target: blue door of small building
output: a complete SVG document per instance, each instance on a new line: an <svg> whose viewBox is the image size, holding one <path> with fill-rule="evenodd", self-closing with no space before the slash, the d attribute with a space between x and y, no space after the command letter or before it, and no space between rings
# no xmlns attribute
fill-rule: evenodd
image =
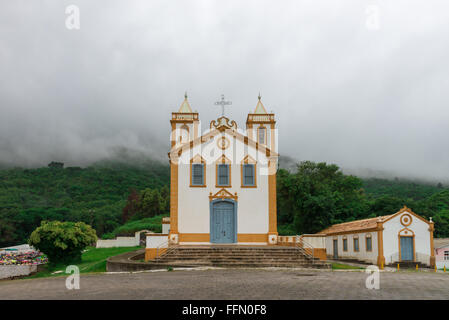
<svg viewBox="0 0 449 320"><path fill-rule="evenodd" d="M401 261L413 261L414 259L413 237L400 237L401 255Z"/></svg>
<svg viewBox="0 0 449 320"><path fill-rule="evenodd" d="M232 243L236 242L235 213L235 204L231 202L225 201L220 201L212 204L211 221L211 243Z"/></svg>

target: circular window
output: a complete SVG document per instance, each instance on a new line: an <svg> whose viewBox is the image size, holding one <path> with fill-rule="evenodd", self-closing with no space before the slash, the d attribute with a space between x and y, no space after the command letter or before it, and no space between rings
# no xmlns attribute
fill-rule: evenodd
<svg viewBox="0 0 449 320"><path fill-rule="evenodd" d="M400 220L401 224L405 226L409 226L412 222L412 218L409 214L405 214L401 216Z"/></svg>
<svg viewBox="0 0 449 320"><path fill-rule="evenodd" d="M217 140L217 144L219 148L223 149L223 150L228 148L230 144L229 138L228 140L226 137L221 137L221 138Z"/></svg>

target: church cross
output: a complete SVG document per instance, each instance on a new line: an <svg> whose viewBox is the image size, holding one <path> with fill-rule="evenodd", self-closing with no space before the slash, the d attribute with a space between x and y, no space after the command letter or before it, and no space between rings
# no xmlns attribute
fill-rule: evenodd
<svg viewBox="0 0 449 320"><path fill-rule="evenodd" d="M215 102L215 105L220 105L222 108L222 116L224 116L224 109L225 105L230 105L233 103L230 101L225 101L225 98L223 94L221 96L221 101L219 101Z"/></svg>

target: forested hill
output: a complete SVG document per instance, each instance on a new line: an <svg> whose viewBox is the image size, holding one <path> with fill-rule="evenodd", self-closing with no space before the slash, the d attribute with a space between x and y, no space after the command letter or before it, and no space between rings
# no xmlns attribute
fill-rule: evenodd
<svg viewBox="0 0 449 320"><path fill-rule="evenodd" d="M137 164L110 161L98 163L85 168L75 167L66 167L61 163L52 163L47 167L35 169L25 169L17 168L0 170L0 247L25 242L33 230L44 220L58 220L83 221L93 226L99 236L118 230L120 226L127 222L138 225L138 221L169 212L169 167L167 162L149 161ZM295 173L280 169L278 175L278 217L279 233L286 234L314 233L331 224L356 219L394 213L405 204L427 218L431 216L436 223L436 236L449 236L449 190L441 184L426 184L414 181L375 179L360 179L356 177L344 175L337 166L310 162L302 162Z"/></svg>
<svg viewBox="0 0 449 320"><path fill-rule="evenodd" d="M0 170L0 247L11 244L22 243L27 240L30 233L39 225L41 220L59 220L82 221L90 224L96 229L99 236L106 232L110 232L122 224L122 211L126 204L126 200L133 189L138 190L153 189L163 191L168 197L169 173L169 166L156 161L146 163L145 166L128 165L123 163L107 162L101 162L87 168L73 167L62 168L63 164L53 163L48 167L33 169L16 169Z"/></svg>

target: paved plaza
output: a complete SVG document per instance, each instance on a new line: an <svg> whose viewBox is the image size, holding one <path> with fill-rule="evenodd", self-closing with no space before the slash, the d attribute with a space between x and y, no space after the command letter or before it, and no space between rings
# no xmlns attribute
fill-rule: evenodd
<svg viewBox="0 0 449 320"><path fill-rule="evenodd" d="M223 299L237 300L244 299L381 299L449 299L449 274L426 272L380 272L380 290L367 290L365 284L368 274L358 271L325 271L305 270L217 269L210 270L185 270L133 273L99 274L81 275L79 290L67 290L65 285L66 277L60 277L37 279L7 280L0 281L0 299L192 299L196 300Z"/></svg>

